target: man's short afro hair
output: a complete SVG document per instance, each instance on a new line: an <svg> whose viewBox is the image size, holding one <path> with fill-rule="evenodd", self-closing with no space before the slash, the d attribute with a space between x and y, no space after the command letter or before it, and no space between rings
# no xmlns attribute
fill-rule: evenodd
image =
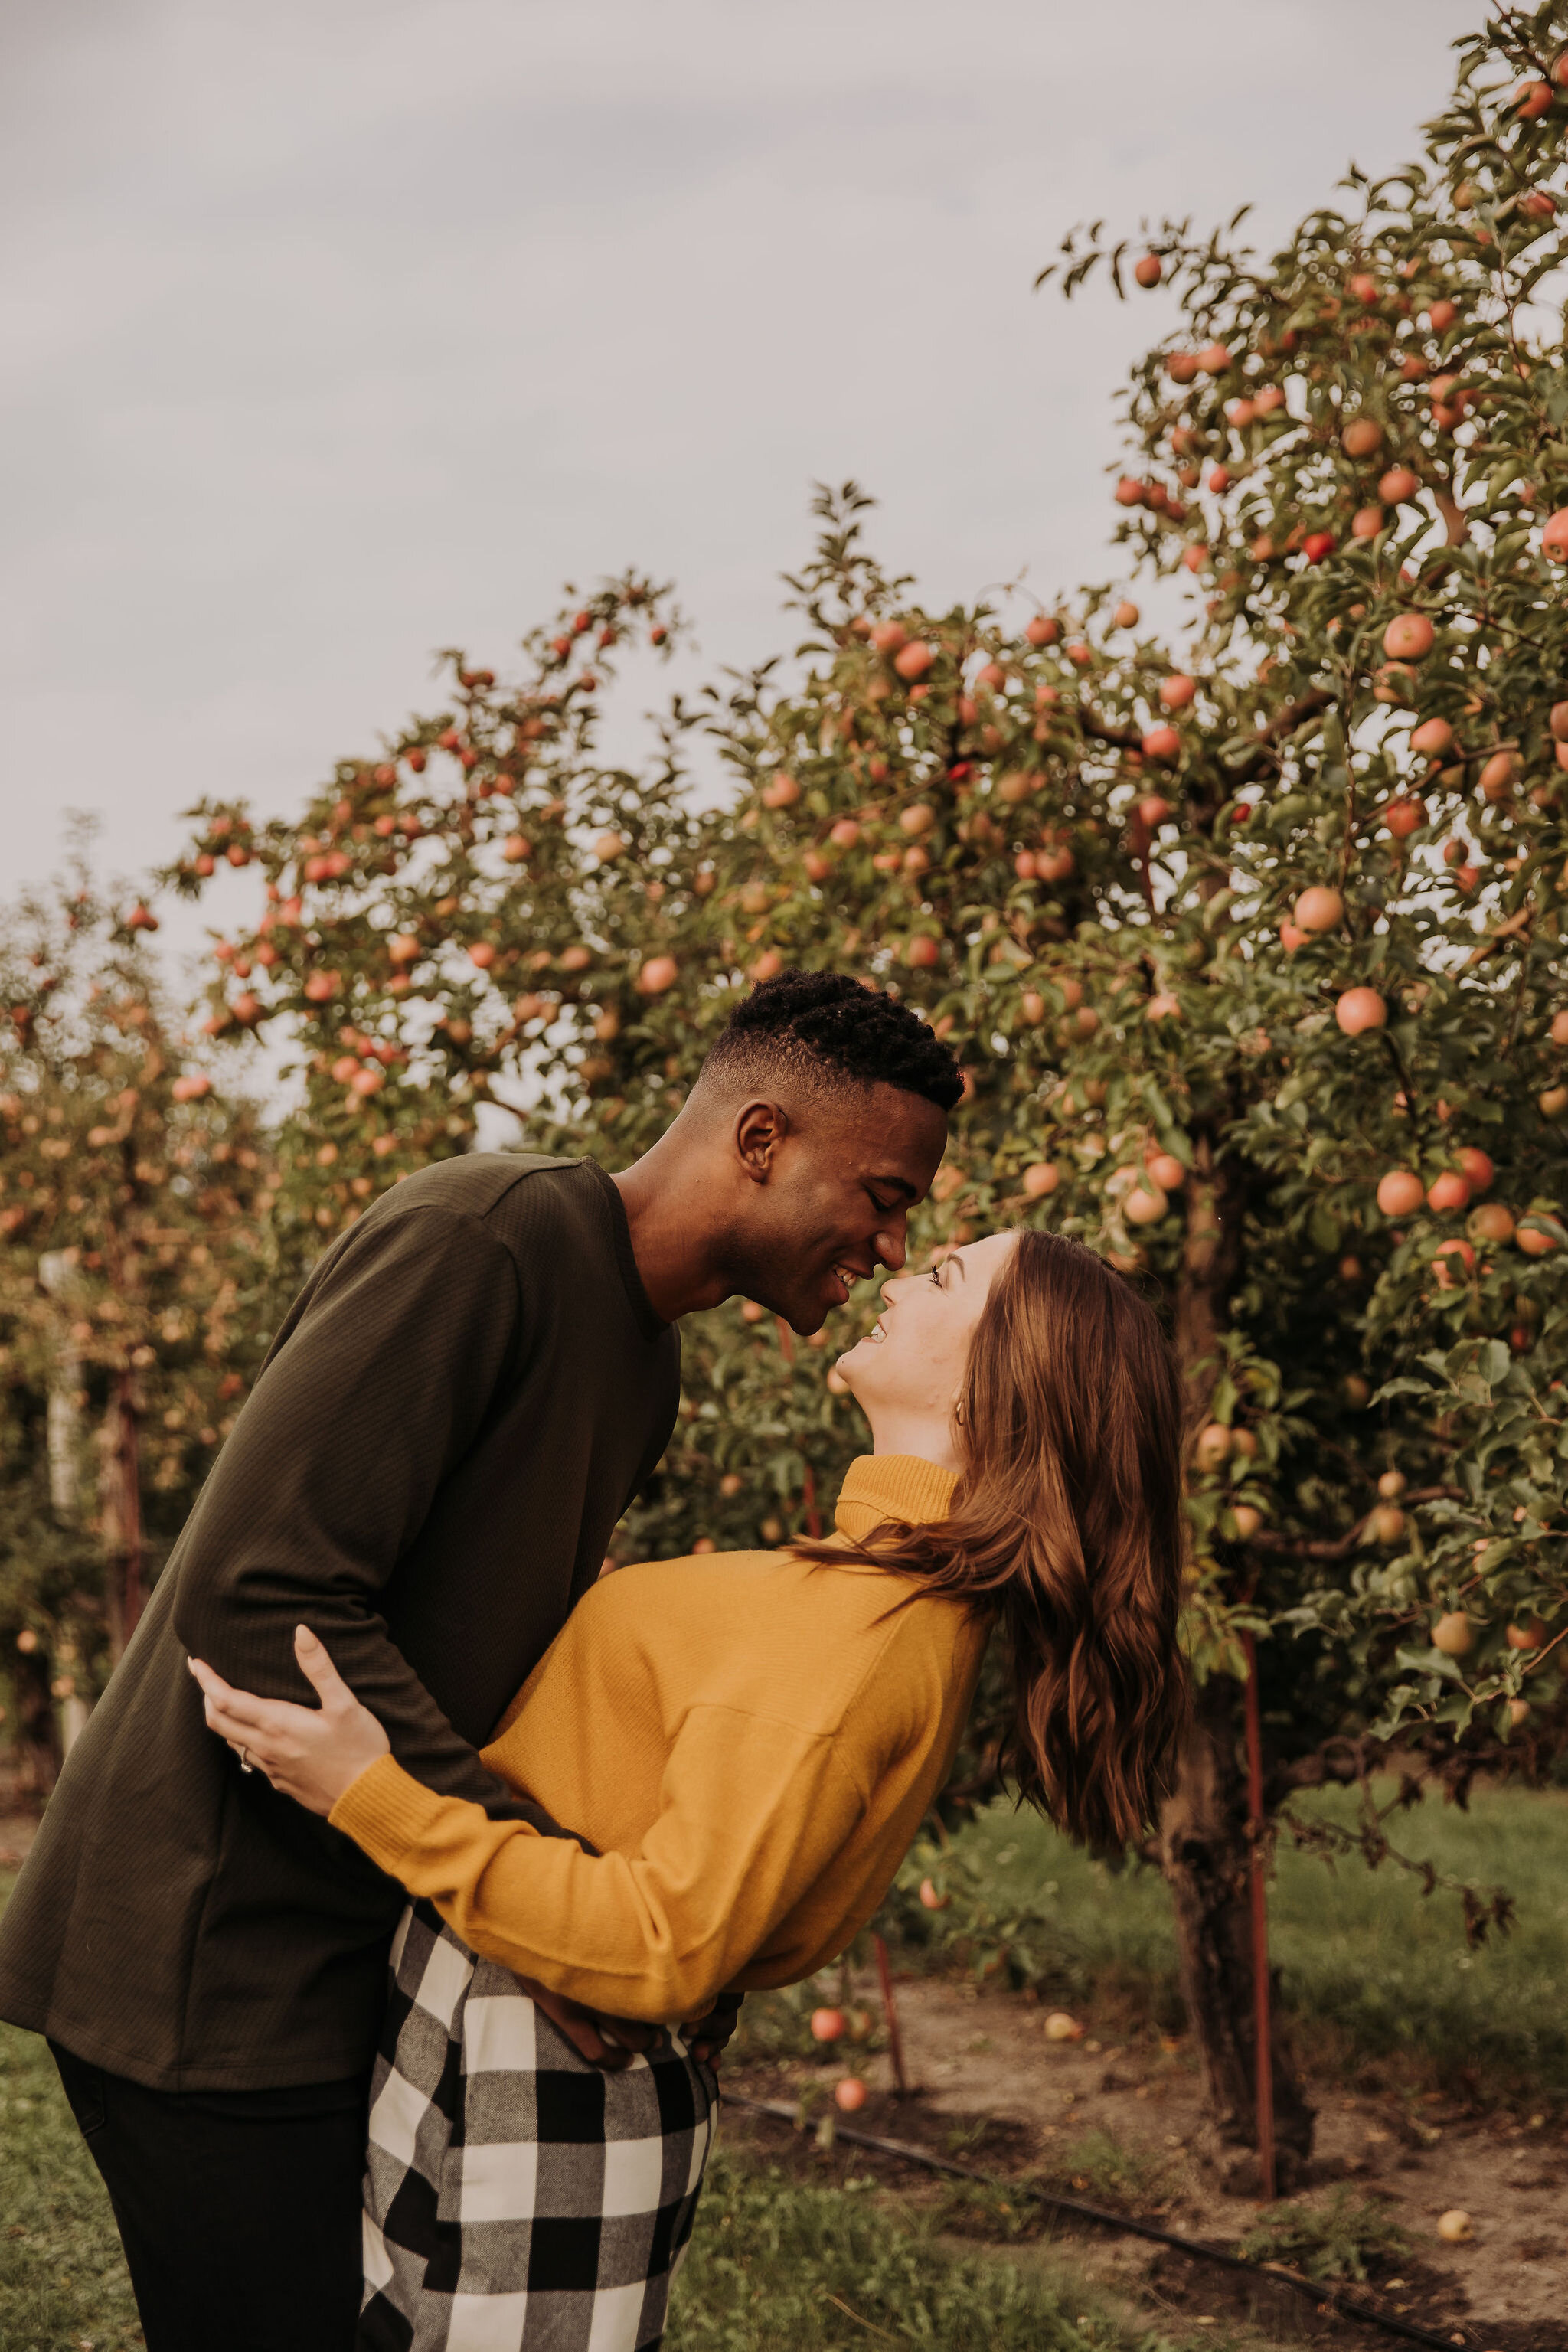
<svg viewBox="0 0 1568 2352"><path fill-rule="evenodd" d="M790 969L756 986L736 1008L703 1066L716 1076L773 1063L795 1066L801 1076L815 1082L837 1078L863 1086L888 1085L921 1097L948 1112L961 1099L964 1084L955 1058L929 1025L895 998L845 975Z"/></svg>

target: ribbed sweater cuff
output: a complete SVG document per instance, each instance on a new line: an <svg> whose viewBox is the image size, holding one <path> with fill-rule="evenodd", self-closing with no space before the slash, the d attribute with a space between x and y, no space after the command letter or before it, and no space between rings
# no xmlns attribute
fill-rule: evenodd
<svg viewBox="0 0 1568 2352"><path fill-rule="evenodd" d="M399 1864L411 1849L438 1832L443 1815L451 1801L432 1792L402 1768L389 1753L379 1758L353 1781L329 1814L330 1824L346 1832L377 1864L393 1875L400 1875Z"/></svg>

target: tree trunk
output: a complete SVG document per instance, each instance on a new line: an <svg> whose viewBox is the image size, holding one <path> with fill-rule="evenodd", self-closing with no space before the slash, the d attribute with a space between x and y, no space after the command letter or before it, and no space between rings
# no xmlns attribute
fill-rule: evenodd
<svg viewBox="0 0 1568 2352"><path fill-rule="evenodd" d="M61 1761L58 1722L50 1691L47 1654L41 1647L16 1652L11 1672L17 1717L15 1745L19 1792L40 1801L52 1793Z"/></svg>
<svg viewBox="0 0 1568 2352"><path fill-rule="evenodd" d="M80 1366L75 1349L61 1337L54 1349L49 1374L47 1426L47 1454L51 1509L63 1520L74 1519L79 1507L79 1461L81 1438ZM38 1262L38 1280L45 1292L67 1307L75 1276L66 1252L44 1253Z"/></svg>
<svg viewBox="0 0 1568 2352"><path fill-rule="evenodd" d="M51 1510L67 1524L78 1518L80 1510L81 1368L76 1350L63 1339L56 1348L49 1380L47 1427L47 1465ZM35 1768L48 1774L42 1793L54 1784L54 1754L68 1755L87 1722L89 1704L77 1684L75 1646L63 1637L56 1649L54 1663L58 1671L55 1687L63 1682L67 1686L59 1691L50 1760ZM43 1254L38 1267L40 1286L67 1310L77 1280L69 1255L63 1251ZM55 1695L45 1677L47 1695Z"/></svg>
<svg viewBox="0 0 1568 2352"><path fill-rule="evenodd" d="M1238 1687L1226 1676L1213 1676L1198 1695L1192 1726L1179 1759L1176 1786L1161 1812L1161 1864L1172 1894L1184 2003L1199 2048L1207 2109L1198 2147L1229 2193L1256 2194L1261 2189L1256 2122L1256 2033L1248 1888L1250 1857L1244 1775L1238 1760ZM1275 1971L1271 1970L1271 2050L1278 2189L1286 2193L1300 2181L1312 2147L1313 2110L1307 2101L1281 2017Z"/></svg>
<svg viewBox="0 0 1568 2352"><path fill-rule="evenodd" d="M117 1664L138 1622L146 1597L140 1490L139 1422L132 1374L123 1370L118 1377L103 1433L102 1524L110 1566L107 1602L111 1662Z"/></svg>
<svg viewBox="0 0 1568 2352"><path fill-rule="evenodd" d="M1162 1811L1160 1845L1163 1871L1172 1893L1182 1990L1190 2024L1199 2046L1207 2105L1202 2150L1229 2189L1256 2193L1262 2186L1257 2143L1254 2001L1246 1780L1239 1760L1238 1688L1227 1676L1213 1676L1196 1696L1193 1723L1179 1756L1175 1788ZM1237 1174L1216 1160L1210 1134L1195 1134L1182 1275L1175 1301L1174 1339L1194 1432L1205 1417L1219 1370L1218 1350L1241 1261L1243 1192ZM1299 2178L1311 2150L1313 2119L1275 1999L1270 2002L1277 2186L1287 2190Z"/></svg>
<svg viewBox="0 0 1568 2352"><path fill-rule="evenodd" d="M1194 1167L1188 1184L1187 1222L1181 1277L1176 1293L1173 1338L1180 1370L1187 1388L1194 1428L1213 1391L1218 1370L1216 1354L1229 1293L1239 1275L1243 1199L1234 1172L1215 1163L1211 1137L1201 1129L1194 1136Z"/></svg>

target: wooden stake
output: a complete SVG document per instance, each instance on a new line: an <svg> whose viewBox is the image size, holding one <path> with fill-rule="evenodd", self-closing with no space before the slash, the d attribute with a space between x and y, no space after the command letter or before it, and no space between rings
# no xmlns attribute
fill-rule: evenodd
<svg viewBox="0 0 1568 2352"><path fill-rule="evenodd" d="M1249 1631L1242 1635L1247 1667L1245 1699L1248 1779L1252 1967L1254 1988L1256 2122L1263 2198L1271 2203L1277 2196L1275 2128L1273 2105L1273 2063L1264 1823L1261 1732L1255 1637Z"/></svg>
<svg viewBox="0 0 1568 2352"><path fill-rule="evenodd" d="M899 2020L886 1942L882 1935L873 1932L873 1939L881 1996L889 2035L891 2062L897 2092L900 2095L907 2095L910 2088L905 2066Z"/></svg>

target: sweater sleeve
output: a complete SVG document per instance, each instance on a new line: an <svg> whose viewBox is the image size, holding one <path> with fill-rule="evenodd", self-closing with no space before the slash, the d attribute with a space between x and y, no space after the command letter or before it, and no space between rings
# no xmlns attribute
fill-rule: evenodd
<svg viewBox="0 0 1568 2352"><path fill-rule="evenodd" d="M476 1220L436 1207L391 1213L353 1234L320 1267L271 1354L203 1492L184 1544L174 1620L180 1643L237 1685L267 1696L310 1699L292 1653L295 1624L305 1622L324 1642L343 1679L386 1728L394 1753L426 1784L554 1831L548 1815L505 1788L455 1730L391 1639L379 1608L382 1591L424 1521L437 1486L477 1436L521 1323L517 1277L510 1254Z"/></svg>
<svg viewBox="0 0 1568 2352"><path fill-rule="evenodd" d="M657 1817L636 1853L589 1854L568 1843L539 1838L521 1824L490 1822L478 1806L434 1795L385 1757L353 1781L330 1815L381 1867L434 1904L458 1934L480 1954L583 2002L616 2014L658 2021L698 2016L759 1951L850 1837L865 1809L862 1793L826 1737L720 1705L700 1705L689 1711L666 1760Z"/></svg>

